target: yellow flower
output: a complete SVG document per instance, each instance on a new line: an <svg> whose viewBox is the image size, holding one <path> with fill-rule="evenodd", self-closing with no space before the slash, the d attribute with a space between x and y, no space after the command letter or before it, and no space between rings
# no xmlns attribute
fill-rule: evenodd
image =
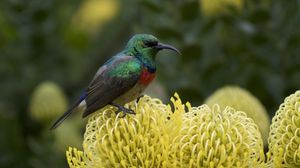
<svg viewBox="0 0 300 168"><path fill-rule="evenodd" d="M227 7L231 6L237 9L242 9L243 5L243 0L200 0L201 5L201 9L204 15L210 16L228 12L229 8Z"/></svg>
<svg viewBox="0 0 300 168"><path fill-rule="evenodd" d="M152 99L149 97L142 97L136 106L134 103L128 104L127 105L135 110L136 116L128 115L124 118L119 118L119 115L115 116L115 109L109 106L101 110L91 117L89 119L86 129L83 145L84 153L82 154L74 149L70 149L67 152L68 162L71 167L77 167L81 160L85 163L86 167L129 167L133 166L140 167L165 167L168 162L168 153L170 146L171 139L171 134L178 132L177 127L172 127L168 125L172 123L168 120L177 120L172 118L171 117L171 107L163 104L157 99ZM182 107L176 105L176 107L180 112L184 112ZM79 160L75 158L79 156Z"/></svg>
<svg viewBox="0 0 300 168"><path fill-rule="evenodd" d="M264 162L264 156L261 136L256 125L254 123L252 119L248 118L244 112L238 111L232 108L228 107L223 110L222 111L218 105L214 105L212 109L205 105L199 107L195 107L184 116L183 126L180 132L180 135L173 140L171 160L175 162L174 167L243 167L258 167Z"/></svg>
<svg viewBox="0 0 300 168"><path fill-rule="evenodd" d="M205 105L198 107L191 107L190 103L183 104L176 93L175 97L171 99L173 105L165 105L160 100L151 98L147 96L141 98L138 103L132 102L125 106L135 110L136 115L128 115L124 118L119 118L119 115L115 115L115 108L108 106L102 109L89 118L84 137L83 147L83 151L80 151L75 148L71 148L66 152L68 163L71 168L100 167L163 167L169 168L176 167L200 167L233 166L248 167L260 165L264 158L262 141L256 125L254 124L252 119L246 117L245 113L236 111L232 108L226 108L223 112L217 105L212 109Z"/></svg>
<svg viewBox="0 0 300 168"><path fill-rule="evenodd" d="M117 14L119 7L119 1L117 0L85 0L77 12L72 19L72 24L84 30L88 31L93 32L100 28L103 24L112 19Z"/></svg>
<svg viewBox="0 0 300 168"><path fill-rule="evenodd" d="M221 109L225 109L227 105L228 106L235 108L234 109L246 112L247 116L253 119L256 124L258 125L259 129L262 134L264 144L266 145L269 132L270 120L266 110L260 101L256 98L249 92L246 90L236 86L226 86L219 89L208 98L205 102L207 104L211 107L215 104L219 104L221 108Z"/></svg>
<svg viewBox="0 0 300 168"><path fill-rule="evenodd" d="M269 140L268 138L269 144L269 149L268 158L271 163L272 167L287 167L291 168L296 167L300 167L300 91L299 91L287 97L284 101L280 106L272 120L272 123L270 129Z"/></svg>
<svg viewBox="0 0 300 168"><path fill-rule="evenodd" d="M66 110L67 110L67 100L64 94L60 88L56 84L52 82L46 81L37 86L32 95L31 101L30 102L29 109L31 113L31 116L39 121L46 122L48 122L57 117L61 114Z"/></svg>

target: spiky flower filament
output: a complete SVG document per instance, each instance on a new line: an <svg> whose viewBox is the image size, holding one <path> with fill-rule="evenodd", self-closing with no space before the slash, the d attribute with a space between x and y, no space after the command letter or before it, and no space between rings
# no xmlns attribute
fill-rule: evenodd
<svg viewBox="0 0 300 168"><path fill-rule="evenodd" d="M269 144L269 148L268 159L270 163L271 167L300 167L300 91L297 92L287 97L284 101L280 106L272 120L272 123L270 129L269 140L268 138Z"/></svg>
<svg viewBox="0 0 300 168"><path fill-rule="evenodd" d="M248 118L244 112L234 110L233 108L227 107L223 112L217 104L211 109L206 105L192 108L192 110L185 114L184 119L183 126L180 132L180 135L173 140L172 152L170 160L176 162L176 167L256 167L262 164L264 157L261 137L257 127L254 123L252 119Z"/></svg>

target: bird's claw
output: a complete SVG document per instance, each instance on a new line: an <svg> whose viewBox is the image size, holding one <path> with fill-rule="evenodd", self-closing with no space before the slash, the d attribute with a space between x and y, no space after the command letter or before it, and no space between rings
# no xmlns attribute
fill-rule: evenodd
<svg viewBox="0 0 300 168"><path fill-rule="evenodd" d="M112 102L112 105L116 107L117 108L119 109L116 111L116 115L117 114L121 112L123 112L123 115L118 118L124 118L127 114L131 114L135 115L136 113L132 110L120 105L114 104Z"/></svg>
<svg viewBox="0 0 300 168"><path fill-rule="evenodd" d="M133 110L123 107L125 108L119 109L117 110L116 113L117 114L121 112L123 112L123 115L118 117L120 118L124 118L127 114L131 114L135 115L136 114Z"/></svg>
<svg viewBox="0 0 300 168"><path fill-rule="evenodd" d="M146 95L141 95L137 97L136 102L137 104L139 102L141 98L145 96Z"/></svg>

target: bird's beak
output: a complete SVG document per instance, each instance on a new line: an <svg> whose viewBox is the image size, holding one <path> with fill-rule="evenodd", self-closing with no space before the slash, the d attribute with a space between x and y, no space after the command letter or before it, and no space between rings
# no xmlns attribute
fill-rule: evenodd
<svg viewBox="0 0 300 168"><path fill-rule="evenodd" d="M179 54L180 56L181 54L181 52L176 48L170 45L161 43L159 43L155 46L153 47L160 50L163 49L167 49L172 50Z"/></svg>

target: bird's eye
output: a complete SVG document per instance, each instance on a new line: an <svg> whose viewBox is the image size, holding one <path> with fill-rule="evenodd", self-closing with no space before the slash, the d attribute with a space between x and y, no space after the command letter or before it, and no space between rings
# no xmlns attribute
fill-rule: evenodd
<svg viewBox="0 0 300 168"><path fill-rule="evenodd" d="M143 43L148 47L152 47L157 45L159 43L155 41L148 41Z"/></svg>

